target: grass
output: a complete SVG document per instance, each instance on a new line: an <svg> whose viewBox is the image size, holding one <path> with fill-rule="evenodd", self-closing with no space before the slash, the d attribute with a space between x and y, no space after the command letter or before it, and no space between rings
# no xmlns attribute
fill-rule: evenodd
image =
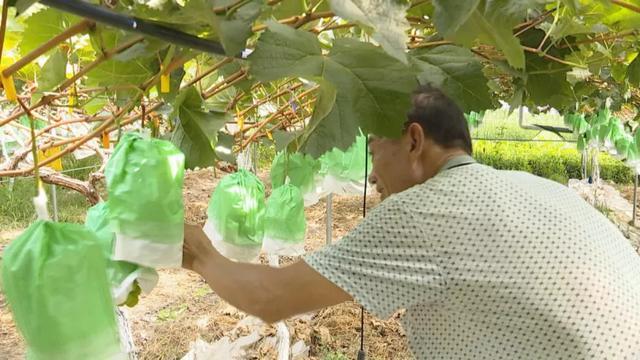
<svg viewBox="0 0 640 360"><path fill-rule="evenodd" d="M473 138L492 139L519 140L576 140L575 135L562 133L562 139L555 133L548 131L525 129L519 126L518 120L519 116L517 111L509 113L509 109L498 109L487 111L479 126L470 130ZM523 125L543 125L559 127L565 127L563 117L556 113L549 112L547 113L533 114L525 112L523 119Z"/></svg>
<svg viewBox="0 0 640 360"><path fill-rule="evenodd" d="M32 199L35 194L35 180L32 176L14 179L0 178L0 229L4 230L25 228L36 219L35 211L33 206ZM84 196L77 192L61 187L56 187L59 221L79 223L83 222L86 211L90 205ZM65 175L84 180L95 168L85 168L96 166L98 160L94 157L78 160L66 156L63 160L63 167L70 170ZM52 186L45 183L45 190L49 198L49 212L53 217Z"/></svg>

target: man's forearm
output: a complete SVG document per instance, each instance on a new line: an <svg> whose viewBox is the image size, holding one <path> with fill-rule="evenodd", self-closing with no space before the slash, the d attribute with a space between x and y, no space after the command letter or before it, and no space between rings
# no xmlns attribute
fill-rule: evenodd
<svg viewBox="0 0 640 360"><path fill-rule="evenodd" d="M245 312L260 318L266 322L274 322L292 314L284 314L281 307L282 303L278 298L286 295L276 293L274 284L277 284L278 269L263 265L233 262L214 250L208 257L202 257L208 260L194 264L194 270L199 273L219 296L232 305Z"/></svg>

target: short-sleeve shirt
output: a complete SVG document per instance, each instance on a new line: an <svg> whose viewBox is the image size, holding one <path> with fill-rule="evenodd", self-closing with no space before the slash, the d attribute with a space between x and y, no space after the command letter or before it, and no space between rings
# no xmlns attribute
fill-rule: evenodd
<svg viewBox="0 0 640 360"><path fill-rule="evenodd" d="M402 319L412 353L419 359L640 359L640 258L628 241L608 219L565 186L524 172L501 171L473 162L470 157L457 157L433 178L402 192L388 197L369 214L357 228L335 243L304 257L306 263L352 296L370 312L380 318L386 318L401 309L406 310Z"/></svg>

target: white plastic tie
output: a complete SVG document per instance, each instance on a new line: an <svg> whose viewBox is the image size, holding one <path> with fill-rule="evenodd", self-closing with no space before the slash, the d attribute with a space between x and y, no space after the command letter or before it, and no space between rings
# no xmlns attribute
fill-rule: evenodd
<svg viewBox="0 0 640 360"><path fill-rule="evenodd" d="M33 199L34 206L39 220L45 220L49 222L50 218L47 207L47 203L48 201L47 196L42 186L40 186L38 191L38 195L35 197Z"/></svg>

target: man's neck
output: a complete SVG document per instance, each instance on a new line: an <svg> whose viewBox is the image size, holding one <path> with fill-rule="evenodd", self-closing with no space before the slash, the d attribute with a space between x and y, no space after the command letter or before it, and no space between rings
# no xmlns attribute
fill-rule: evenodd
<svg viewBox="0 0 640 360"><path fill-rule="evenodd" d="M425 157L423 162L425 171L423 175L425 181L433 177L438 174L447 163L454 158L460 156L468 155L464 150L458 149L442 149L435 151Z"/></svg>

